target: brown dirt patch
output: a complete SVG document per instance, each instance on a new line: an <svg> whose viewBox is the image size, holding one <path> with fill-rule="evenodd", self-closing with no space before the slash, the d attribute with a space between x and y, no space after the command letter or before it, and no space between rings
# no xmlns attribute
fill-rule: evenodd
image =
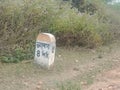
<svg viewBox="0 0 120 90"><path fill-rule="evenodd" d="M98 76L96 80L93 85L89 86L91 87L86 90L120 90L120 67L116 67L118 68L112 70L99 75Z"/></svg>

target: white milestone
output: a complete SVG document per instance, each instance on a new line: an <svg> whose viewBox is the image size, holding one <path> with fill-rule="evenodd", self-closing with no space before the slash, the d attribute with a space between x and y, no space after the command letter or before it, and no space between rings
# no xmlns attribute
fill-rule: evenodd
<svg viewBox="0 0 120 90"><path fill-rule="evenodd" d="M54 35L53 35L49 33L40 33L37 38L36 43L35 56L34 60L35 58L35 63L36 63L43 67L48 68L52 65L53 65L55 56L56 42Z"/></svg>

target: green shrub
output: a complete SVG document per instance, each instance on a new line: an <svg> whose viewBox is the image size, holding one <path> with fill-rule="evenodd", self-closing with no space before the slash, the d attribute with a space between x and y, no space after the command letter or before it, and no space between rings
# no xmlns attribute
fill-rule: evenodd
<svg viewBox="0 0 120 90"><path fill-rule="evenodd" d="M55 35L57 40L57 45L60 46L75 46L75 45L88 47L91 48L101 45L106 42L111 40L111 36L118 32L116 30L112 30L116 26L112 23L114 23L118 25L119 21L116 22L117 18L115 20L109 16L112 12L104 10L107 8L101 8L101 2L99 6L98 0L94 0L96 1L94 2L91 0L90 1L86 3L87 7L88 8L84 9L84 13L79 12L78 9L71 6L70 2L64 2L61 0L10 0L1 0L0 3L0 39L1 37L0 44L0 57L3 62L18 62L25 59L32 59L34 54L34 50L36 37L37 36L39 32L49 32ZM91 8L90 13L92 9L92 8L96 9L92 15L91 16L89 12L89 6L92 2L92 6L96 6ZM112 28L110 27L112 24ZM118 29L118 27L115 28ZM110 12L108 13L105 12Z"/></svg>
<svg viewBox="0 0 120 90"><path fill-rule="evenodd" d="M67 10L67 14L62 13L64 14L64 17L60 17L54 20L53 25L51 25L51 32L55 34L58 42L56 43L59 45L63 45L63 46L67 45L71 45L76 46L74 45L82 46L95 47L101 45L103 43L102 38L99 32L103 31L102 30L102 29L107 30L107 27L104 25L108 25L104 23L98 21L97 15L91 15L93 16L83 13L85 14L78 13L74 13L75 11L73 13L73 10L69 10L68 12Z"/></svg>
<svg viewBox="0 0 120 90"><path fill-rule="evenodd" d="M23 60L26 60L34 58L34 48L35 48L32 43L32 45L29 44L28 46L26 45L27 46L23 48L23 47L16 46L11 49L10 52L7 52L3 54L0 58L1 62L10 63L15 63L19 62Z"/></svg>
<svg viewBox="0 0 120 90"><path fill-rule="evenodd" d="M24 59L29 59L33 58L34 52L33 54L34 50L33 47L36 47L34 46L35 44L36 36L37 36L39 32L44 31L44 32L47 31L51 21L49 20L52 20L51 17L54 13L54 9L52 8L58 7L53 5L57 2L55 2L47 0L48 1L40 0L33 0L35 1L27 0L16 0L18 1L11 0L8 0L4 1L0 1L0 39L1 37L0 44L0 52L1 60L4 62L16 62L20 61ZM14 46L17 46L15 49ZM32 56L31 54L32 52Z"/></svg>

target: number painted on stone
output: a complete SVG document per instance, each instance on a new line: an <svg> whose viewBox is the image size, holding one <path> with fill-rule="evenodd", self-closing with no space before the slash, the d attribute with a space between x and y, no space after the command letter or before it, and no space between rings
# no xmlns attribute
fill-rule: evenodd
<svg viewBox="0 0 120 90"><path fill-rule="evenodd" d="M40 57L40 50L37 50L37 57Z"/></svg>
<svg viewBox="0 0 120 90"><path fill-rule="evenodd" d="M47 51L42 51L42 56L46 58L48 58L49 55Z"/></svg>

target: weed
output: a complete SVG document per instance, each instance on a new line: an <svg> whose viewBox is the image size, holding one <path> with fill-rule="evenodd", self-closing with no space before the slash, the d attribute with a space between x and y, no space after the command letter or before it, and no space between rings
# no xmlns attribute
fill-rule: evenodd
<svg viewBox="0 0 120 90"><path fill-rule="evenodd" d="M71 82L67 82L67 83L59 85L58 84L59 90L81 90L81 89L80 85L74 84Z"/></svg>

